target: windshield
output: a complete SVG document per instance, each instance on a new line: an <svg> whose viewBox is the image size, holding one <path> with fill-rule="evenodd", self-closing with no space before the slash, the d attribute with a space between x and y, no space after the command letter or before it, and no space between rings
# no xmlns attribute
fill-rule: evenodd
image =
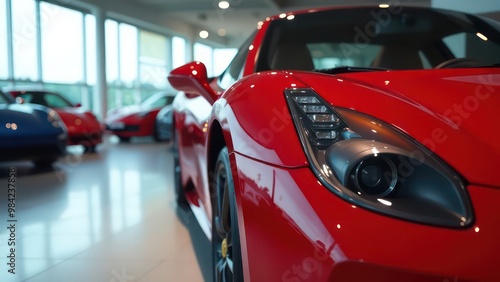
<svg viewBox="0 0 500 282"><path fill-rule="evenodd" d="M23 92L17 96L23 98L25 103L29 103L38 104L48 107L53 108L59 108L74 107L71 103L60 95L56 93L43 92L33 91L34 92L29 91Z"/></svg>
<svg viewBox="0 0 500 282"><path fill-rule="evenodd" d="M0 91L0 105L9 104L11 104L13 102L12 99L10 99L7 95Z"/></svg>
<svg viewBox="0 0 500 282"><path fill-rule="evenodd" d="M174 97L172 96L168 96L167 97L165 93L158 93L144 100L141 104L144 108L149 109L160 108L167 105L172 103Z"/></svg>
<svg viewBox="0 0 500 282"><path fill-rule="evenodd" d="M500 63L500 30L497 22L470 15L449 11L400 6L396 9L363 8L349 9L341 9L298 15L291 19L283 19L275 20L270 24L257 65L257 71L270 70L317 70L344 67L380 68L385 69L423 69L445 67L489 66Z"/></svg>

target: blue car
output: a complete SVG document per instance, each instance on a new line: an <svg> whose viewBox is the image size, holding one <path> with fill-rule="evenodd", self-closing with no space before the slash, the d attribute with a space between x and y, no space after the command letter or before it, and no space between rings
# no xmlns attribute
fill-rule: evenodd
<svg viewBox="0 0 500 282"><path fill-rule="evenodd" d="M67 133L67 129L55 111L43 106L31 104L19 104L15 103L14 99L0 91L0 162L24 160L31 160L38 166L49 166L66 153Z"/></svg>

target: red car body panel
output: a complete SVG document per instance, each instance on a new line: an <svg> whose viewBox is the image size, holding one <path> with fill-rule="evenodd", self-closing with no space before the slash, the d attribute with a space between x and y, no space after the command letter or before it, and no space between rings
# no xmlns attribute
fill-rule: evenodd
<svg viewBox="0 0 500 282"><path fill-rule="evenodd" d="M106 115L104 123L108 132L124 139L128 139L132 137L152 136L157 139L156 131L155 127L156 123L156 117L159 111L173 100L173 96L167 92L158 92L140 103L139 105L133 105L125 106L110 110Z"/></svg>
<svg viewBox="0 0 500 282"><path fill-rule="evenodd" d="M89 145L94 146L102 143L103 127L101 123L92 115L89 115L87 111L83 109L77 107L75 108L60 108L54 109L59 115L65 124L68 130L68 145Z"/></svg>
<svg viewBox="0 0 500 282"><path fill-rule="evenodd" d="M431 227L395 219L364 210L341 200L317 182L316 177L312 175L309 168L289 169L275 167L234 154L235 164L238 168L237 181L239 189L239 217L246 244L242 249L249 269L260 269L245 277L252 281L346 281L363 281L355 278L374 278L361 270L372 267L384 274L389 280L375 278L376 281L453 281L457 276L462 281L495 281L499 274L496 268L496 254L500 245L496 236L500 218L493 205L482 205L475 208L477 221L473 228L462 230ZM488 187L468 186L473 202L500 201L499 191ZM353 268L360 269L358 276L352 276L353 272L349 270L342 276L342 267L337 271L337 266L345 263L354 264ZM396 280L401 273L392 274L395 270L401 271L408 280ZM427 276L428 280L416 280Z"/></svg>
<svg viewBox="0 0 500 282"><path fill-rule="evenodd" d="M238 168L238 181L240 189L239 217L245 235L243 251L250 269L264 269L269 264L284 276L270 277L268 272L246 278L258 281L326 281L331 275L340 281L347 276L356 281L349 269L346 274L332 273L331 264L349 262L348 269L365 267L392 281L399 277L416 281L452 281L455 277L480 281L493 281L500 273L492 272L495 254L500 245L495 237L500 230L495 224L500 218L493 209L494 204L485 204L475 209L476 226L466 231L423 226L373 214L341 200L321 185L311 173L291 119L280 89L310 87L321 93L331 93L330 100L334 106L352 109L374 116L405 131L438 155L452 157L444 159L459 171L472 183L485 186L471 186L467 187L473 201L493 203L500 199L500 194L490 187L500 188L493 166L478 166L477 163L492 163L499 158L498 132L491 132L491 138L480 139L480 131L486 128L494 128L496 123L493 118L500 96L492 94L500 92L500 70L471 69L458 71L435 70L428 82L429 86L441 83L439 90L419 84L422 75L429 76L429 71L397 72L380 72L319 77L310 73L262 73L244 78L225 93L214 107L216 118L223 126L229 150L234 152L234 167ZM418 89L427 94L419 101L411 101L399 88ZM257 99L244 99L253 91L266 91L265 102ZM452 116L447 109L453 109L462 104L469 115ZM290 254L282 255L291 246L309 246L302 251L295 249ZM304 243L304 232L317 232L322 232ZM466 261L462 257L480 257L482 262ZM275 248L280 250L279 258L268 253ZM427 249L428 257L411 257L418 254ZM466 148L463 154L450 154L458 148ZM373 277L369 270L366 274L360 274L359 279ZM278 235L280 241L265 235L271 232ZM454 259L453 254L458 248L462 256ZM254 77L261 83L252 88ZM477 277L478 269L483 269L483 277ZM480 105L481 115L473 115ZM426 275L422 275L423 263L427 269ZM332 253L326 257L324 252L330 248ZM349 231L342 236L345 224ZM482 83L474 83L471 79L480 79ZM424 237L434 238L431 240L420 240ZM390 90L384 81L390 81ZM373 248L373 242L377 242L378 248ZM311 191L310 195L304 195L304 191ZM381 102L377 107L372 101ZM252 109L259 109L257 116ZM349 244L354 239L358 244ZM488 260L492 265L483 265ZM425 127L427 123L435 127ZM260 90L259 85L266 85Z"/></svg>
<svg viewBox="0 0 500 282"><path fill-rule="evenodd" d="M147 111L147 113L141 113L141 110L133 111L129 114L127 109L127 114L118 114L115 116L108 117L106 120L106 124L110 124L118 122L125 124L126 128L132 128L134 129L117 130L108 128L109 132L120 137L148 136L153 135L154 129L154 125L156 120L156 116L161 109L162 108L158 108Z"/></svg>
<svg viewBox="0 0 500 282"><path fill-rule="evenodd" d="M209 183L212 176L210 167L217 155L213 150L221 141L228 149L234 183L245 281L500 281L500 270L497 266L497 253L500 248L500 214L496 210L496 204L500 199L500 180L496 176L494 164L500 157L499 132L495 112L500 104L500 68L439 69L343 73L332 75L301 71L254 71L271 19L260 26L250 46L243 70L243 76L222 93L214 80L210 85L215 91L209 94L195 88L188 81L170 81L181 90L193 89L193 93L179 93L174 103L174 122L179 143L179 156L182 184L197 218L209 237L212 213ZM466 228L448 228L412 222L367 210L341 198L326 187L314 173L291 117L284 89L312 89L338 111L354 111L389 125L426 147L465 179L465 188L473 206L474 222ZM200 93L210 100L220 93L205 120L194 116L195 108L188 105L190 100L199 99L194 93ZM187 70L173 70L171 77L190 76Z"/></svg>

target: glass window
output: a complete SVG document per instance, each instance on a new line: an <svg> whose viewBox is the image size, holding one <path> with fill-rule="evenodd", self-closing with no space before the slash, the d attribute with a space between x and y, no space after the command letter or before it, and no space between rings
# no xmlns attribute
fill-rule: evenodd
<svg viewBox="0 0 500 282"><path fill-rule="evenodd" d="M218 81L219 85L222 89L226 89L237 80L242 76L245 63L249 50L249 48L254 39L255 33L246 40L246 41L239 49L237 53L222 75L220 76Z"/></svg>
<svg viewBox="0 0 500 282"><path fill-rule="evenodd" d="M443 38L444 42L456 58L457 57L465 57L466 35L464 31L463 33L459 33L448 36Z"/></svg>
<svg viewBox="0 0 500 282"><path fill-rule="evenodd" d="M118 75L118 22L111 20L105 20L105 34L106 56L106 71L107 79L108 83L117 83L119 78Z"/></svg>
<svg viewBox="0 0 500 282"><path fill-rule="evenodd" d="M36 8L34 0L17 0L15 1L11 1L12 13L13 45L14 78L21 80L30 80L35 81L39 79L37 63L37 37Z"/></svg>
<svg viewBox="0 0 500 282"><path fill-rule="evenodd" d="M8 34L7 33L7 21L6 4L6 0L0 0L0 79L4 79L8 78L8 53L7 42L8 44L7 38Z"/></svg>
<svg viewBox="0 0 500 282"><path fill-rule="evenodd" d="M65 8L45 2L40 2L41 27L42 59L42 80L47 82L70 83L76 83L83 82L84 74L84 64L83 60L84 56L83 31L83 14L77 11Z"/></svg>
<svg viewBox="0 0 500 282"><path fill-rule="evenodd" d="M172 40L172 68L176 68L181 66L187 63L186 60L186 40L182 38L178 37L173 37Z"/></svg>
<svg viewBox="0 0 500 282"><path fill-rule="evenodd" d="M84 97L84 95L88 95L87 92L87 87L81 86L82 85L68 84L46 83L44 83L43 88L49 91L58 93L71 103L75 104L78 103L82 104L90 109L90 105L88 97Z"/></svg>
<svg viewBox="0 0 500 282"><path fill-rule="evenodd" d="M33 98L33 95L31 94L22 94L17 97L19 97L23 99L23 103L34 103L32 102ZM41 105L45 105L44 103Z"/></svg>
<svg viewBox="0 0 500 282"><path fill-rule="evenodd" d="M158 66L146 64L140 64L140 75L141 87L153 89L156 88L160 89L166 87L166 78L168 74L167 71L166 66Z"/></svg>
<svg viewBox="0 0 500 282"><path fill-rule="evenodd" d="M142 30L139 33L140 46L139 57L139 67L141 87L154 89L155 88L166 88L167 64L167 56L168 52L167 43L167 38L162 35Z"/></svg>
<svg viewBox="0 0 500 282"><path fill-rule="evenodd" d="M148 59L152 59L158 61L162 63L166 62L167 48L167 44L166 37L162 35L142 30L141 29L140 36L140 57L141 61Z"/></svg>
<svg viewBox="0 0 500 282"><path fill-rule="evenodd" d="M195 43L194 46L194 60L203 62L207 69L207 73L209 77L214 75L213 66L213 53L212 55L213 50L212 47L199 43Z"/></svg>
<svg viewBox="0 0 500 282"><path fill-rule="evenodd" d="M126 24L121 23L119 26L120 50L120 74L121 82L128 86L132 86L135 81L136 81L138 72L138 43L137 28L133 26Z"/></svg>
<svg viewBox="0 0 500 282"><path fill-rule="evenodd" d="M234 57L238 49L236 48L216 48L218 49L214 49L213 58L213 70L215 75L218 75L222 73L229 64Z"/></svg>
<svg viewBox="0 0 500 282"><path fill-rule="evenodd" d="M8 104L12 103L12 102L8 96L2 92L0 92L0 104Z"/></svg>
<svg viewBox="0 0 500 282"><path fill-rule="evenodd" d="M379 53L381 49L381 46L375 44L363 46L363 52L353 52L352 54L346 55L346 50L349 50L355 46L345 43L312 43L306 45L311 55L313 61L314 69L325 69L346 66L359 66L363 65L367 66L371 64Z"/></svg>
<svg viewBox="0 0 500 282"><path fill-rule="evenodd" d="M144 108L150 109L162 107L166 105L168 105L167 104L169 100L165 94L161 92L159 92L148 98L144 100L141 104Z"/></svg>
<svg viewBox="0 0 500 282"><path fill-rule="evenodd" d="M72 107L72 105L67 101L60 96L51 93L47 93L46 95L45 93L45 99L48 106L49 107L53 108L57 108Z"/></svg>
<svg viewBox="0 0 500 282"><path fill-rule="evenodd" d="M96 27L95 16L88 14L85 15L86 49L85 47L86 55L86 72L87 84L91 85L95 85L96 81Z"/></svg>

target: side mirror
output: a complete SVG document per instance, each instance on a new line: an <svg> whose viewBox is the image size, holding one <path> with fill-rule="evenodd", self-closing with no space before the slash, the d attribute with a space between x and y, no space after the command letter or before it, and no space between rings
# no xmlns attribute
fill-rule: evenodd
<svg viewBox="0 0 500 282"><path fill-rule="evenodd" d="M218 99L219 95L210 87L206 68L204 64L200 62L192 62L175 69L169 74L168 79L171 85L176 89L184 92L189 96L196 95L200 95L204 97L211 105Z"/></svg>

